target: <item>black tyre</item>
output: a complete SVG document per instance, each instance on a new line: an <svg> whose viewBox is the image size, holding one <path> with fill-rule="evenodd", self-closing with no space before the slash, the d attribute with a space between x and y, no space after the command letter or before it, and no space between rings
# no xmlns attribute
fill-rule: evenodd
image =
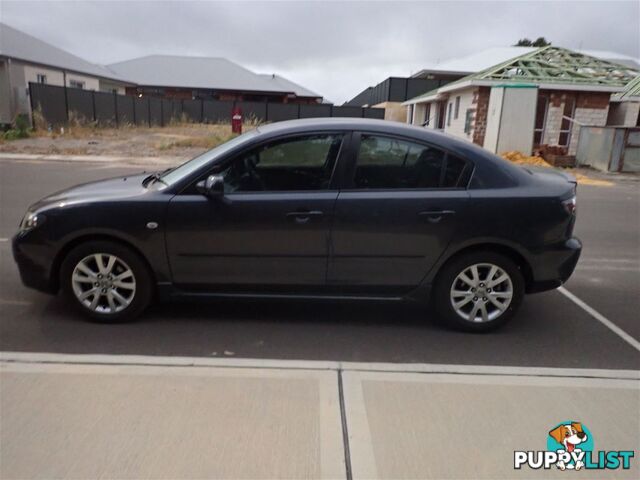
<svg viewBox="0 0 640 480"><path fill-rule="evenodd" d="M65 258L60 269L62 290L69 300L86 316L95 321L107 323L124 322L134 320L147 306L151 300L153 289L152 276L144 262L137 253L123 245L108 241L89 241L74 248Z"/></svg>
<svg viewBox="0 0 640 480"><path fill-rule="evenodd" d="M440 317L447 325L460 330L478 332L490 331L504 324L516 313L522 301L524 293L524 279L519 267L509 257L489 251L478 251L455 257L445 265L438 276L434 290L434 305Z"/></svg>

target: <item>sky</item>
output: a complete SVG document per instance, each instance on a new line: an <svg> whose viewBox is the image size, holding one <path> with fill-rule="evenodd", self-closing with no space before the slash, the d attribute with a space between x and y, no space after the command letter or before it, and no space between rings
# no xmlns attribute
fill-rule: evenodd
<svg viewBox="0 0 640 480"><path fill-rule="evenodd" d="M89 2L59 1L37 2L0 0L0 21L92 62L106 64L150 54L164 54L224 57L259 73L278 73L339 104L390 76L408 76L430 65L491 47L513 45L518 39L544 36L557 46L618 52L640 58L640 1L557 1L535 2L435 1L407 2L357 1L226 2L114 1Z"/></svg>

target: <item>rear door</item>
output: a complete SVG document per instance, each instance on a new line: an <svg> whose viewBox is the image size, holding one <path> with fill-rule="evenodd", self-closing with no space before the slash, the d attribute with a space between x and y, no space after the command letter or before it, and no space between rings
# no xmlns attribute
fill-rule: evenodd
<svg viewBox="0 0 640 480"><path fill-rule="evenodd" d="M225 194L222 199L209 199L191 188L173 198L168 209L167 247L174 283L185 288L219 291L245 291L258 292L289 291L299 288L315 291L325 286L328 254L328 239L334 206L338 193L331 181L344 136L341 132L298 135L272 141L243 153L212 172L224 176Z"/></svg>
<svg viewBox="0 0 640 480"><path fill-rule="evenodd" d="M329 261L327 284L343 292L362 293L402 293L418 286L450 242L459 224L465 220L468 201L468 195L465 187L471 172L472 164L433 146L406 139L377 134L354 134L353 144L356 151L345 174L347 184L340 191L335 207L331 239L332 249Z"/></svg>

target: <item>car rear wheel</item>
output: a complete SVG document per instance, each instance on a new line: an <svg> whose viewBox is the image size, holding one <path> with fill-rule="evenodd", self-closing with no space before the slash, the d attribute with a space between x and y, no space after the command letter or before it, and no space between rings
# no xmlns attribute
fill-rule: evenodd
<svg viewBox="0 0 640 480"><path fill-rule="evenodd" d="M110 241L95 241L82 244L72 250L64 260L61 270L61 278L64 294L86 315L93 320L101 322L121 322L133 320L144 310L151 300L152 292L152 278L145 264L137 254L125 246Z"/></svg>
<svg viewBox="0 0 640 480"><path fill-rule="evenodd" d="M520 306L524 292L524 280L519 268L509 257L492 252L474 252L456 258L445 266L437 281L435 288L435 306L440 316L448 325L462 330L479 332L492 330L502 325L512 317Z"/></svg>

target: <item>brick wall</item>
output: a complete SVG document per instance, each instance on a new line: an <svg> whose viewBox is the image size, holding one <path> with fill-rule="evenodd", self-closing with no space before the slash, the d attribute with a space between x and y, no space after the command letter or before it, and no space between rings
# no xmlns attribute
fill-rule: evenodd
<svg viewBox="0 0 640 480"><path fill-rule="evenodd" d="M549 103L545 128L545 133L542 144L558 145L562 120L565 104L568 101L575 101L575 108L573 118L578 122L587 125L602 126L606 125L610 97L610 93L592 92L558 91L554 90L545 92L549 94ZM575 155L576 152L580 126L574 122L571 125L571 136L568 151L568 155Z"/></svg>
<svg viewBox="0 0 640 480"><path fill-rule="evenodd" d="M483 147L486 130L490 91L490 87L478 87L477 92L474 92L474 96L472 103L475 107L475 114L473 126L473 142Z"/></svg>

